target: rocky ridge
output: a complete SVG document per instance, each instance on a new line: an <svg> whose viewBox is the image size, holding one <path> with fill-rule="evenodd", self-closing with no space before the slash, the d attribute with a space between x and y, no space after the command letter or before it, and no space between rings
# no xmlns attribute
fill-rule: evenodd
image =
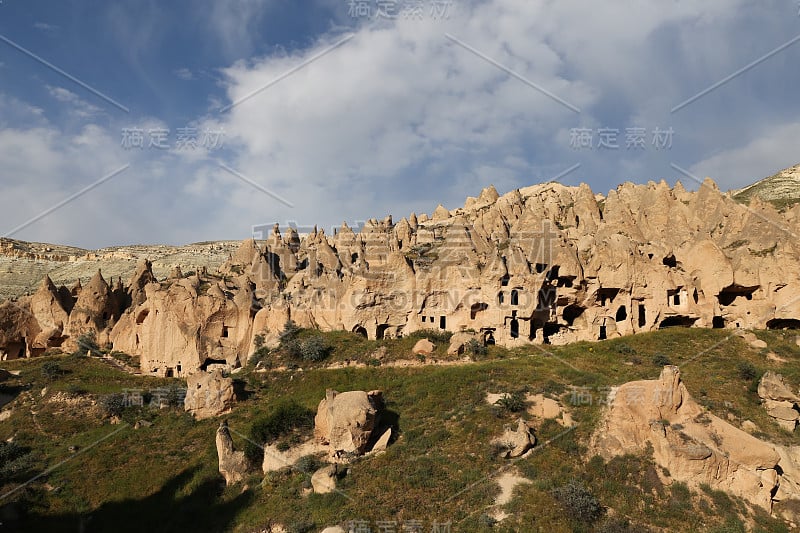
<svg viewBox="0 0 800 533"><path fill-rule="evenodd" d="M0 305L0 353L5 358L39 355L50 349L74 349L81 334L94 333L100 345L140 357L143 372L176 377L215 367L241 367L255 348L255 337L262 334L270 346L276 344L287 319L302 327L350 331L372 338L398 337L423 328L472 332L481 343L511 346L598 340L674 326L721 328L800 328L800 240L800 204L782 213L756 197L746 206L721 193L710 179L696 192L686 191L680 183L671 188L665 183L623 184L602 198L585 185L570 187L551 182L500 194L490 186L455 210L438 206L431 216L413 214L396 222L390 217L369 220L357 233L345 223L331 235L317 228L301 239L296 230L275 226L266 241L245 240L215 272L205 267L185 273L175 264L165 279L159 278L151 261L141 260L125 284L118 278L109 283L99 271L87 282L57 286L46 276L34 294Z"/></svg>

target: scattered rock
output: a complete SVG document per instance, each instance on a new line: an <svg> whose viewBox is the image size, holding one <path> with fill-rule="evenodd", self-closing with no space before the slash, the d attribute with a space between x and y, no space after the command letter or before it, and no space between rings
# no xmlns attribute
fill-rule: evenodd
<svg viewBox="0 0 800 533"><path fill-rule="evenodd" d="M326 494L334 491L336 485L337 465L328 465L317 470L311 477L311 483L314 493L319 494Z"/></svg>
<svg viewBox="0 0 800 533"><path fill-rule="evenodd" d="M427 339L421 339L413 346L412 353L415 355L423 355L427 356L432 354L435 350L436 347L434 343Z"/></svg>
<svg viewBox="0 0 800 533"><path fill-rule="evenodd" d="M503 448L502 457L507 458L513 458L520 457L536 444L536 439L532 429L524 419L519 418L516 425L516 428L512 425L505 426L503 434L499 437L492 440L491 444Z"/></svg>
<svg viewBox="0 0 800 533"><path fill-rule="evenodd" d="M448 355L460 355L464 353L465 348L470 341L474 340L480 342L478 335L466 332L458 332L453 334L450 340L450 344L447 351Z"/></svg>
<svg viewBox="0 0 800 533"><path fill-rule="evenodd" d="M744 420L741 424L741 429L745 431L750 434L752 434L758 431L758 427L752 421L748 420Z"/></svg>
<svg viewBox="0 0 800 533"><path fill-rule="evenodd" d="M346 530L339 526L329 526L331 527L327 527L320 532L322 533L347 533Z"/></svg>
<svg viewBox="0 0 800 533"><path fill-rule="evenodd" d="M529 394L526 398L530 405L528 409L528 413L541 419L559 419L562 415L563 409L558 401L546 397L542 394L531 395Z"/></svg>
<svg viewBox="0 0 800 533"><path fill-rule="evenodd" d="M149 421L145 420L142 419L137 421L134 426L134 429L147 428L152 427L153 423Z"/></svg>
<svg viewBox="0 0 800 533"><path fill-rule="evenodd" d="M388 350L386 346L381 346L369 354L369 359L373 359L381 361L386 357Z"/></svg>
<svg viewBox="0 0 800 533"><path fill-rule="evenodd" d="M756 339L756 340L750 343L750 346L754 348L759 349L767 348L768 344L764 341L760 339Z"/></svg>
<svg viewBox="0 0 800 533"><path fill-rule="evenodd" d="M376 442L371 451L377 452L384 451L387 449L392 433L392 429L388 428L381 436Z"/></svg>

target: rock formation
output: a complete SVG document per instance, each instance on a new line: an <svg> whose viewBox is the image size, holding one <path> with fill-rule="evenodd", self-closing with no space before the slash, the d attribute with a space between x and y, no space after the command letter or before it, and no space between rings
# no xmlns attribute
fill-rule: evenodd
<svg viewBox="0 0 800 533"><path fill-rule="evenodd" d="M314 493L319 494L326 494L334 491L336 485L337 465L327 465L317 470L311 477L311 483Z"/></svg>
<svg viewBox="0 0 800 533"><path fill-rule="evenodd" d="M223 421L217 431L216 436L216 446L218 455L219 467L219 471L223 476L228 486L243 481L246 477L250 469L250 465L243 451L237 451L234 446L228 426L227 421Z"/></svg>
<svg viewBox="0 0 800 533"><path fill-rule="evenodd" d="M499 437L492 440L492 444L501 448L503 457L508 458L513 458L520 457L536 444L536 439L531 426L523 419L520 418L517 421L516 426L508 425L504 428L504 433Z"/></svg>
<svg viewBox="0 0 800 533"><path fill-rule="evenodd" d="M345 224L331 233L315 228L301 238L295 229L273 228L263 241L246 240L214 274L202 268L184 278L176 274L158 282L147 263L139 265L125 288L118 281L109 286L99 273L79 290L57 289L44 282L34 321L24 317L0 339L0 348L6 357L28 356L61 344L71 350L77 336L93 330L102 344L141 358L143 372L159 375L186 375L216 365L232 368L243 364L254 349L254 336L263 334L268 345L276 344L287 318L304 327L355 332L372 339L402 336L418 330L474 331L480 342L515 346L531 343L561 344L581 340L597 340L673 326L721 328L800 328L800 240L800 203L782 212L755 196L748 207L720 192L710 179L695 192L686 191L680 183L671 189L665 182L637 185L626 183L602 197L585 185L570 187L551 182L524 188L499 196L492 186L454 210L439 206L432 215L370 220L357 232ZM31 311L31 295L11 303Z"/></svg>
<svg viewBox="0 0 800 533"><path fill-rule="evenodd" d="M743 498L756 506L771 512L774 492L781 486L781 456L772 444L760 440L707 412L692 399L681 380L678 368L674 366L665 366L658 380L635 381L627 383L612 391L609 396L609 405L592 438L590 450L606 459L623 454L641 454L651 448L656 464L665 469L665 482L680 481L698 490L701 483Z"/></svg>
<svg viewBox="0 0 800 533"><path fill-rule="evenodd" d="M326 398L320 402L315 419L314 436L320 443L328 445L332 456L338 456L344 454L355 454L360 455L366 452L382 403L382 393L378 391L372 391L368 393L363 391L352 391L341 393L329 389L326 393Z"/></svg>
<svg viewBox="0 0 800 533"><path fill-rule="evenodd" d="M791 391L789 387L784 380L783 376L772 371L767 371L762 377L758 385L758 394L762 401L769 415L777 421L779 425L788 431L794 431L800 417L800 410L798 410L798 403L800 403L800 397Z"/></svg>
<svg viewBox="0 0 800 533"><path fill-rule="evenodd" d="M235 400L233 381L230 377L223 377L222 372L218 370L211 372L197 372L187 377L187 390L184 402L184 408L198 419L211 418L230 411Z"/></svg>

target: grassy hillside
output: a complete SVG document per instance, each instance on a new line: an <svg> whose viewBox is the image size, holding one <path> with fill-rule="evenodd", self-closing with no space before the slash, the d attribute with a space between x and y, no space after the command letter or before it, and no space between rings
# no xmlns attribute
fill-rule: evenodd
<svg viewBox="0 0 800 533"><path fill-rule="evenodd" d="M327 361L312 365L272 361L273 370L261 373L248 369L235 375L248 395L228 417L236 445L242 449L254 421L271 413L287 398L313 411L329 387L340 391L383 389L389 410L398 416L400 435L385 454L363 458L352 464L334 494L304 495L311 475L295 469L264 476L254 473L246 484L227 488L218 472L214 438L218 420L195 421L177 408L125 408L119 424L111 424L105 398L126 389L167 390L180 381L130 376L94 358L62 356L4 363L5 368L21 372L2 384L0 393L14 396L9 417L0 421L0 439L14 439L0 454L0 528L17 531L261 531L271 523L281 523L293 531L313 531L350 520L367 520L375 532L379 521L421 520L429 532L433 521L452 522L451 531L633 531L652 530L745 531L745 522L759 531L787 531L782 523L746 509L744 503L713 491L693 493L680 484L663 487L652 464L644 457L622 457L607 464L585 455L585 446L598 418L606 388L634 379L655 379L666 361L679 365L690 393L714 413L737 424L750 419L760 428L760 436L781 443L796 443L798 438L779 429L759 404L754 385L763 371L776 368L796 387L800 384L800 351L791 332L757 332L786 363L775 363L724 330L672 329L598 343L580 343L552 349L549 354L534 346L510 351L495 346L477 362L446 366L390 367L387 361L408 356L413 339L371 341L346 333L322 334L333 349ZM518 392L546 393L570 407L577 426L569 431L552 421L538 424L536 452L522 460L499 459L489 441L519 415L485 403L485 393ZM533 483L519 486L505 511L510 517L495 525L488 512L500 490L493 479L511 466ZM606 510L593 525L579 518L575 505L594 497ZM583 484L589 492L576 494L569 508L556 498L559 487ZM324 369L324 365L343 360L359 360L366 364L357 368ZM381 365L371 355L381 344L387 348ZM133 428L139 419L153 423L148 427ZM440 345L439 361L448 358ZM25 481L40 476L19 490Z"/></svg>

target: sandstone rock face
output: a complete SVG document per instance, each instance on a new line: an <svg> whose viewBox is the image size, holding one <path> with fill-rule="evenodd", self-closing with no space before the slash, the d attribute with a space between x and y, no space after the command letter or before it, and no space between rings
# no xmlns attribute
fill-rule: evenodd
<svg viewBox="0 0 800 533"><path fill-rule="evenodd" d="M770 512L772 505L772 493L780 484L778 465L781 457L771 444L761 441L706 411L693 400L680 379L680 372L676 366L665 366L658 380L637 381L624 384L610 394L609 405L591 441L591 453L597 453L606 459L627 453L640 454L652 445L655 463L669 471L669 480L682 481L695 488L704 483L740 497Z"/></svg>
<svg viewBox="0 0 800 533"><path fill-rule="evenodd" d="M739 329L800 327L800 250L786 232L800 233L800 204L781 213L757 197L746 207L720 192L709 179L695 192L654 182L643 185L624 184L604 195L597 195L586 185L572 187L551 183L522 188L500 196L490 187L455 210L438 207L433 215L368 220L357 233L345 224L329 232L315 228L300 238L296 230L275 228L261 241L245 240L214 273L199 267L188 277L165 262L126 267L127 287L116 278L110 285L100 274L73 289L45 287L37 298L35 315L0 338L0 348L8 357L27 356L60 345L71 350L78 335L92 331L115 349L140 357L143 372L160 375L187 375L213 365L240 366L254 350L254 335L265 335L268 345L274 345L287 318L304 327L355 332L371 339L398 337L420 330L475 331L481 341L513 347L530 343L562 344L582 340L597 340L673 326ZM22 296L13 304L30 311L31 296Z"/></svg>
<svg viewBox="0 0 800 533"><path fill-rule="evenodd" d="M775 503L774 511L779 515L786 519L796 523L800 520L800 446L775 446L776 451L780 457L779 465L782 471L778 489L772 498Z"/></svg>
<svg viewBox="0 0 800 533"><path fill-rule="evenodd" d="M184 402L184 408L198 419L211 418L230 411L235 401L235 395L232 378L223 376L219 370L210 373L200 372L190 375L187 379L187 390Z"/></svg>
<svg viewBox="0 0 800 533"><path fill-rule="evenodd" d="M516 426L506 426L504 432L500 437L494 439L491 443L504 448L503 457L508 458L513 458L520 457L536 444L536 439L531 428L525 420L519 417Z"/></svg>
<svg viewBox="0 0 800 533"><path fill-rule="evenodd" d="M768 371L762 376L758 386L758 393L769 415L774 418L779 425L788 431L794 431L800 418L800 410L798 410L798 403L800 403L800 397L791 391L783 376L772 371Z"/></svg>
<svg viewBox="0 0 800 533"><path fill-rule="evenodd" d="M250 468L250 466L243 451L236 451L228 428L227 421L223 421L217 431L216 438L216 446L218 455L219 467L219 471L223 476L228 486L235 484L244 480Z"/></svg>
<svg viewBox="0 0 800 533"><path fill-rule="evenodd" d="M328 389L325 399L320 402L315 419L314 435L320 442L329 446L332 455L338 455L344 453L361 454L365 452L377 419L378 413L382 400L380 391L373 391L368 393L363 391L352 391L341 393Z"/></svg>

